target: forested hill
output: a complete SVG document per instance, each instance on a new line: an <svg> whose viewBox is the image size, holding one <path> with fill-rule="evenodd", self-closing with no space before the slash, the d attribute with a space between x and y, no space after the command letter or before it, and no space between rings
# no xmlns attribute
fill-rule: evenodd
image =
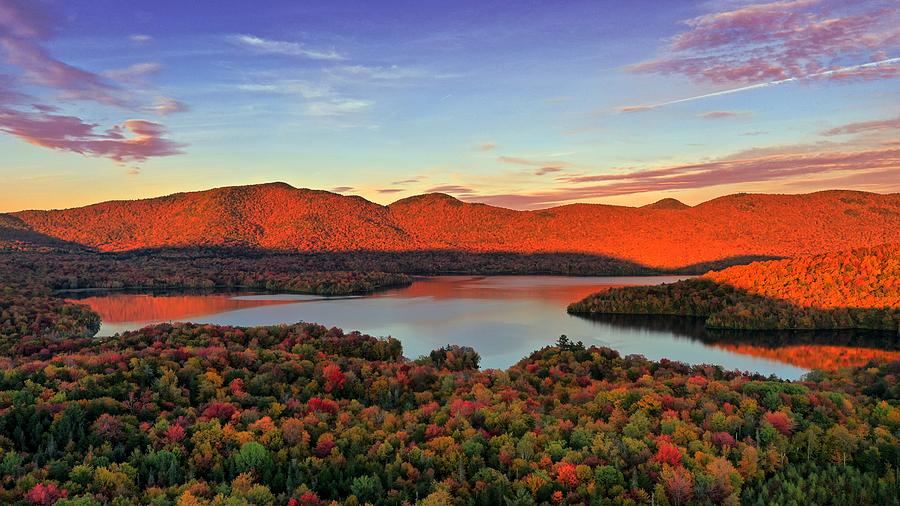
<svg viewBox="0 0 900 506"><path fill-rule="evenodd" d="M705 317L708 326L719 328L752 329L827 329L850 328L886 330L900 332L900 242L868 248L775 261L759 262L708 273L701 277L661 286L618 288L594 294L570 306L569 312L579 314L649 314L694 316Z"/></svg>
<svg viewBox="0 0 900 506"><path fill-rule="evenodd" d="M676 268L731 258L787 257L841 250L888 242L900 242L900 194L886 195L845 191L829 191L803 195L729 195L691 207L670 199L639 208L588 204L575 204L534 211L519 211L461 201L444 194L430 194L407 198L384 207L359 197L343 196L328 192L294 188L284 183L267 184L213 189L144 200L107 202L68 210L16 212L9 215L36 235L72 242L107 252L166 247L239 247L288 251L381 251L398 252L448 250L467 252L552 253L565 252L590 254L657 268Z"/></svg>
<svg viewBox="0 0 900 506"><path fill-rule="evenodd" d="M853 250L789 259L755 263L707 273L704 277L722 284L727 284L754 294L788 301L798 306L828 308L845 307L868 308L900 308L900 242Z"/></svg>

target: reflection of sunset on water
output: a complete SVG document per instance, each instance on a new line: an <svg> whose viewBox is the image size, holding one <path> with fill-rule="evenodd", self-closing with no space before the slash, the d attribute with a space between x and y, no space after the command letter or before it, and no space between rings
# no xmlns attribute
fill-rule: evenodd
<svg viewBox="0 0 900 506"><path fill-rule="evenodd" d="M261 293L254 295L224 292L139 295L134 292L91 293L81 301L100 313L102 320L98 336L108 336L162 322L179 321L235 326L278 325L303 321L356 330L375 336L391 336L401 340L405 357L416 358L449 343L473 347L481 356L483 368L506 368L537 350L554 342L563 334L572 340L591 345L612 347L624 355L639 354L655 359L663 357L692 364L721 364L728 369L746 370L793 379L798 378L808 370L781 361L738 353L709 345L693 334L704 330L691 328L696 323L675 319L660 321L657 329L636 327L626 321L603 323L566 314L566 304L586 294L614 286L669 283L682 278L677 276L625 277L494 276L460 275L420 278L409 286L357 297L322 297L293 294Z"/></svg>
<svg viewBox="0 0 900 506"><path fill-rule="evenodd" d="M712 345L731 352L773 360L807 369L832 370L855 366L863 366L871 360L884 361L891 361L900 360L900 351L840 346L820 345L801 345L772 348L740 344L730 344L718 343Z"/></svg>
<svg viewBox="0 0 900 506"><path fill-rule="evenodd" d="M462 298L473 299L534 299L536 290L540 292L541 299L564 307L573 301L582 299L587 295L612 288L645 284L645 278L637 277L573 277L551 276L544 277L526 276L436 276L419 280L402 290L405 297L429 297L438 300L458 299ZM671 283L689 276L657 276L659 283ZM392 292L388 291L373 296L391 296Z"/></svg>
<svg viewBox="0 0 900 506"><path fill-rule="evenodd" d="M75 302L88 305L101 316L102 321L112 323L182 320L193 317L246 308L297 302L292 300L236 298L229 294L177 295L127 294L116 294L111 296L96 296L73 300Z"/></svg>

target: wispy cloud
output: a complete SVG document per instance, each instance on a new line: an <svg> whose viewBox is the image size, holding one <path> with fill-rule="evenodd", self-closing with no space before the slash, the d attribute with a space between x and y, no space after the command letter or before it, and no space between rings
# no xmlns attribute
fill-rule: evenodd
<svg viewBox="0 0 900 506"><path fill-rule="evenodd" d="M430 77L428 73L423 70L415 68L403 67L397 65L385 66L343 65L329 69L330 74L342 79L355 80L372 80L391 81L415 79Z"/></svg>
<svg viewBox="0 0 900 506"><path fill-rule="evenodd" d="M236 90L256 93L285 94L297 95L306 99L312 99L333 96L335 93L330 87L305 80L293 79L278 79L271 81L264 82L244 83L235 85Z"/></svg>
<svg viewBox="0 0 900 506"><path fill-rule="evenodd" d="M33 145L81 154L108 158L121 163L143 161L151 157L169 156L181 153L182 145L165 138L165 129L162 125L144 120L128 120L105 131L98 131L98 125L86 123L78 117L53 114L38 110L32 111L22 111L0 107L0 131L13 135Z"/></svg>
<svg viewBox="0 0 900 506"><path fill-rule="evenodd" d="M653 109L658 106L650 105L627 105L616 108L619 113L630 113L647 111Z"/></svg>
<svg viewBox="0 0 900 506"><path fill-rule="evenodd" d="M189 111L189 107L184 103L175 99L167 97L160 97L151 109L158 115L165 116L176 113Z"/></svg>
<svg viewBox="0 0 900 506"><path fill-rule="evenodd" d="M497 148L497 144L493 142L484 142L476 145L476 150L484 152L489 152L494 150Z"/></svg>
<svg viewBox="0 0 900 506"><path fill-rule="evenodd" d="M562 175L555 178L556 187L542 191L494 193L465 196L466 200L522 209L531 209L607 197L676 190L687 191L731 185L763 185L788 188L823 189L843 185L884 191L900 187L900 145L896 134L900 126L900 117L844 124L821 132L825 139L803 144L748 149L712 160L644 168L623 168L611 173ZM840 142L834 142L828 137L855 135Z"/></svg>
<svg viewBox="0 0 900 506"><path fill-rule="evenodd" d="M824 77L843 76L859 74L876 75L869 70L879 71L881 76L886 76L888 71L891 75L897 75L900 63L900 57L897 57L823 71L811 74L733 88L652 104L629 105L618 108L618 112L633 112L649 110L671 105L727 95L753 90L777 86L800 81Z"/></svg>
<svg viewBox="0 0 900 506"><path fill-rule="evenodd" d="M314 102L307 104L306 110L306 114L310 116L321 117L331 117L340 116L358 113L368 110L373 105L372 101L356 99L347 99L341 98L332 100Z"/></svg>
<svg viewBox="0 0 900 506"><path fill-rule="evenodd" d="M872 132L900 132L900 117L886 119L852 123L829 129L822 132L822 135L829 136L847 135Z"/></svg>
<svg viewBox="0 0 900 506"><path fill-rule="evenodd" d="M163 64L156 62L141 62L125 68L108 70L103 72L104 76L113 80L124 84L139 85L145 84L147 78L158 73L163 69Z"/></svg>
<svg viewBox="0 0 900 506"><path fill-rule="evenodd" d="M152 157L168 156L181 153L184 145L166 138L166 129L157 123L141 119L128 119L104 130L98 124L87 122L79 117L60 113L59 106L42 104L15 88L13 79L0 77L0 131L19 138L33 145L90 156L104 157L120 163L140 162ZM85 100L118 107L141 110L129 89L120 85L158 71L158 64L146 63L102 74L91 72L60 61L49 54L41 44L54 35L56 19L40 3L8 0L0 0L0 48L8 63L22 71L26 82L56 90L61 100Z"/></svg>
<svg viewBox="0 0 900 506"><path fill-rule="evenodd" d="M885 66L854 66L849 61L875 61L892 59L884 52L897 49L900 32L900 11L895 2L876 1L842 4L818 0L787 0L767 3L745 5L704 15L685 21L687 29L670 40L663 55L656 59L631 66L631 71L682 75L695 80L717 83L736 83L779 82L791 79L824 78L873 78L896 75L896 68L887 74Z"/></svg>
<svg viewBox="0 0 900 506"><path fill-rule="evenodd" d="M709 111L698 114L699 118L712 120L721 119L725 119L751 116L753 112L747 111L719 110Z"/></svg>
<svg viewBox="0 0 900 506"><path fill-rule="evenodd" d="M828 174L845 174L874 171L893 171L893 182L900 183L900 146L883 146L866 150L837 150L820 153L803 151L779 154L763 154L755 156L750 152L739 158L627 172L619 174L587 176L572 178L571 183L593 183L588 185L578 184L535 193L480 195L469 200L516 208L538 208L562 203L606 197L670 190L687 190L742 183L747 184L782 180L791 181L804 176L822 176Z"/></svg>
<svg viewBox="0 0 900 506"><path fill-rule="evenodd" d="M535 170L534 174L538 176L542 176L548 174L561 172L563 169L563 167L555 166L544 166L546 167L541 167Z"/></svg>
<svg viewBox="0 0 900 506"><path fill-rule="evenodd" d="M466 194L474 194L475 190L469 187L457 185L440 185L429 188L424 191L427 193L444 193L461 195Z"/></svg>
<svg viewBox="0 0 900 506"><path fill-rule="evenodd" d="M388 188L384 189L378 189L375 191L381 194L389 194L402 192L407 190L401 188Z"/></svg>
<svg viewBox="0 0 900 506"><path fill-rule="evenodd" d="M348 192L354 190L354 187L346 186L337 186L339 187L335 187L330 190L331 191L335 193L343 193Z"/></svg>
<svg viewBox="0 0 900 506"><path fill-rule="evenodd" d="M556 161L536 160L528 158L508 156L499 156L496 160L502 163L535 167L552 167L565 168L570 167L574 164L564 161Z"/></svg>
<svg viewBox="0 0 900 506"><path fill-rule="evenodd" d="M296 42L272 40L246 34L237 34L230 37L230 39L233 43L261 54L271 54L306 58L316 60L345 60L344 56L333 49L326 50L310 48L303 44Z"/></svg>
<svg viewBox="0 0 900 506"><path fill-rule="evenodd" d="M391 182L392 185L403 185L410 184L418 182L425 178L421 176L416 176L411 178L410 178Z"/></svg>
<svg viewBox="0 0 900 506"><path fill-rule="evenodd" d="M54 58L43 48L39 45L34 37L25 37L21 34L37 33L41 34L40 30L26 27L14 26L22 18L16 16L16 8L11 4L0 10L0 45L7 62L24 70L26 76L31 82L59 90L61 98L67 100L90 100L113 106L125 107L132 103L132 99L125 90L109 82L98 74L75 67Z"/></svg>
<svg viewBox="0 0 900 506"><path fill-rule="evenodd" d="M129 40L135 44L140 45L145 45L150 44L154 40L152 36L145 34L133 34L129 36Z"/></svg>

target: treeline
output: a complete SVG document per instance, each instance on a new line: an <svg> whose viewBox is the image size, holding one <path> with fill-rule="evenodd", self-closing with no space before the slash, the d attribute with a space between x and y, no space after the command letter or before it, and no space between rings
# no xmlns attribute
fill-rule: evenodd
<svg viewBox="0 0 900 506"><path fill-rule="evenodd" d="M898 493L900 364L873 364L838 375L818 373L805 383L793 383L667 361L655 362L561 339L506 370L477 370L478 357L471 348L445 347L415 361L404 360L399 342L307 324L250 328L181 324L156 326L101 341L76 339L68 350L20 350L3 359L0 375L0 503L38 505L164 505L487 504L805 504L897 504Z"/></svg>
<svg viewBox="0 0 900 506"><path fill-rule="evenodd" d="M541 253L529 254L507 253L473 253L445 250L402 252L363 251L318 253L290 253L239 248L201 248L146 250L122 253L102 253L72 250L40 251L20 251L0 248L0 261L25 264L44 263L70 270L86 266L97 266L102 271L124 270L143 276L154 275L154 271L161 270L171 277L183 268L197 274L214 273L219 270L238 271L258 271L262 270L282 272L317 271L383 272L426 275L449 274L544 274L567 275L647 275L677 273L700 274L712 268L721 268L758 259L758 257L741 257L675 270L657 269L606 256L570 253ZM77 278L79 273L69 273Z"/></svg>
<svg viewBox="0 0 900 506"><path fill-rule="evenodd" d="M241 288L285 291L326 295L344 295L370 292L385 288L407 285L413 281L410 276L395 272L390 273L373 270L341 270L300 260L288 255L255 256L199 255L147 255L80 253L44 253L0 252L0 281L12 284L36 285L54 290L94 288L116 289L129 288Z"/></svg>
<svg viewBox="0 0 900 506"><path fill-rule="evenodd" d="M99 316L84 305L72 304L58 298L36 294L18 294L10 287L6 287L0 294L0 336L4 336L0 345L0 353L6 351L4 344L13 341L28 337L35 337L57 339L92 336L99 330L100 322Z"/></svg>
<svg viewBox="0 0 900 506"><path fill-rule="evenodd" d="M617 288L597 293L569 306L569 312L575 314L648 314L704 317L709 328L730 329L875 329L900 332L900 245L885 245L879 247L785 260L760 262L709 273L701 277L659 286Z"/></svg>

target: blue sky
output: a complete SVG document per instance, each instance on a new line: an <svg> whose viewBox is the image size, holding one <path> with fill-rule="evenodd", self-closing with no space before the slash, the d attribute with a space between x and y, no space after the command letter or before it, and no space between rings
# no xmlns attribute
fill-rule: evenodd
<svg viewBox="0 0 900 506"><path fill-rule="evenodd" d="M675 2L268 2L262 7L239 2L0 1L0 210L59 208L111 199L136 198L228 185L274 181L359 195L383 203L427 191L443 191L463 199L519 208L536 208L578 201L638 205L673 196L691 204L738 191L803 192L837 187L886 192L900 190L898 73L900 10L887 1Z"/></svg>

